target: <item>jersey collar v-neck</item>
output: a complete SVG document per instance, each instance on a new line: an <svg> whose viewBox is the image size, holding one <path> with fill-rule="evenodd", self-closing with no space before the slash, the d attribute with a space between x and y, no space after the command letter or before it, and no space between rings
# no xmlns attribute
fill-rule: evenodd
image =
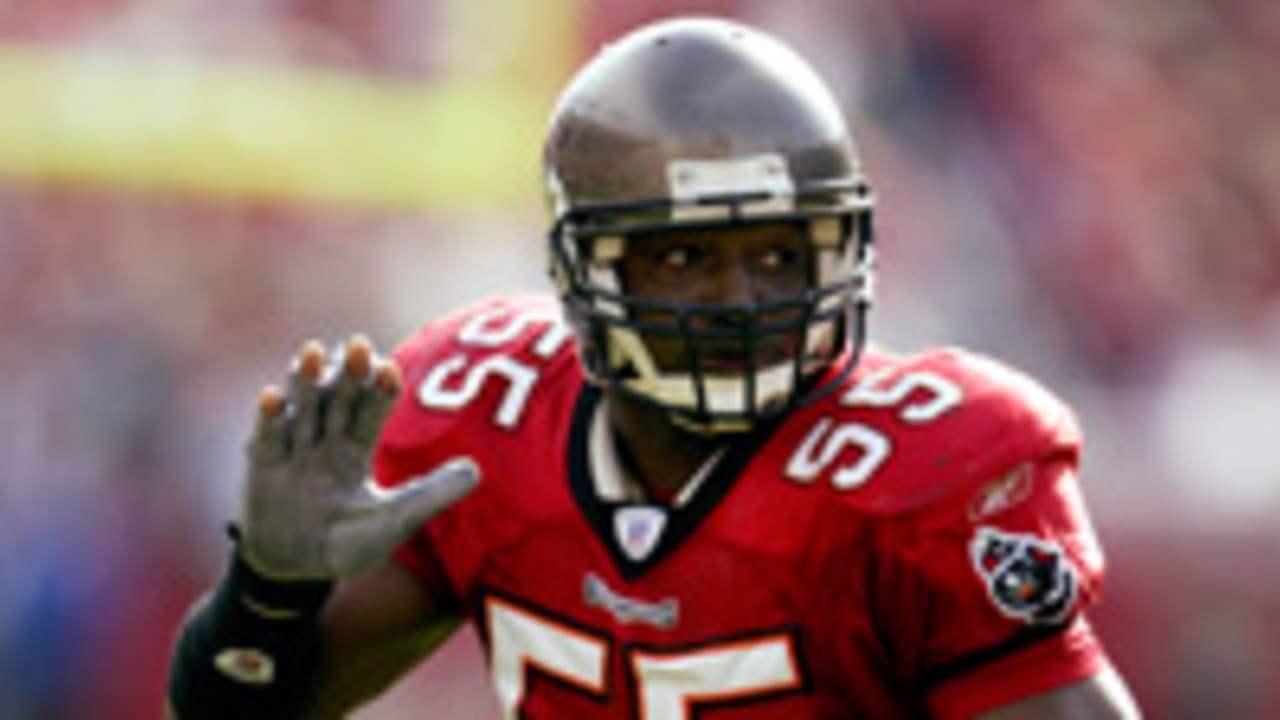
<svg viewBox="0 0 1280 720"><path fill-rule="evenodd" d="M767 440L776 425L768 424L750 433L734 437L682 492L671 507L629 497L616 456L612 451L593 450L593 444L609 441L607 421L602 415L600 389L585 383L575 406L567 449L570 487L581 512L612 559L620 575L627 581L636 579L677 549L707 517L727 494L742 471Z"/></svg>

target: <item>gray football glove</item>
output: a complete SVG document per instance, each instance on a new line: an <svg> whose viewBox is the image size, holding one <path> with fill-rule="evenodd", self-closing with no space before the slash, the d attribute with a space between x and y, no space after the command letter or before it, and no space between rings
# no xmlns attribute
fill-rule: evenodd
<svg viewBox="0 0 1280 720"><path fill-rule="evenodd" d="M470 492L480 479L477 465L468 458L457 458L390 490L379 487L368 474L372 447L399 391L399 376L394 364L376 359L367 340L355 336L326 367L324 347L313 341L306 344L293 363L286 399L273 388L264 389L249 453L249 467L240 514L241 552L255 570L273 580L325 579L354 574L389 557L395 547L426 521Z"/></svg>

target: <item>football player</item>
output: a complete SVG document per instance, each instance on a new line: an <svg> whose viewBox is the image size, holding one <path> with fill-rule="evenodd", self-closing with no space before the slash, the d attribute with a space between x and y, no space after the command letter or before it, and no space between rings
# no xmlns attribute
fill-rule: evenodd
<svg viewBox="0 0 1280 720"><path fill-rule="evenodd" d="M1134 717L1137 711L1083 613L1098 594L1104 563L1077 484L1080 433L1070 411L1032 380L993 360L952 348L902 357L866 345L864 319L872 297L873 197L838 106L810 66L778 40L737 23L684 18L646 26L604 49L575 76L555 108L543 152L552 216L549 252L559 298L497 298L427 324L386 362L359 336L331 355L313 341L298 351L286 389L262 391L229 573L186 621L173 658L170 711L179 718L338 716L374 696L431 651L461 619L473 623L483 642L500 710L508 718L1053 718Z"/></svg>

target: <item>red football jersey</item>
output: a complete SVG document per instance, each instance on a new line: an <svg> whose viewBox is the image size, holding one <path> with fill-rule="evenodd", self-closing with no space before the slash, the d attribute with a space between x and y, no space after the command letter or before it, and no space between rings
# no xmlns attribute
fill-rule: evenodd
<svg viewBox="0 0 1280 720"><path fill-rule="evenodd" d="M950 348L903 358L869 349L840 391L730 444L687 502L668 506L602 495L598 391L584 379L570 332L549 299L496 299L433 323L397 350L407 390L385 426L374 460L380 482L396 484L456 455L472 456L484 472L479 489L423 527L397 553L397 559L474 621L487 651L493 681L505 716L531 718L839 718L960 717L1084 679L1106 662L1080 611L1096 594L1102 573L1102 557L1074 478L1080 439L1072 413L1036 383L991 360Z"/></svg>

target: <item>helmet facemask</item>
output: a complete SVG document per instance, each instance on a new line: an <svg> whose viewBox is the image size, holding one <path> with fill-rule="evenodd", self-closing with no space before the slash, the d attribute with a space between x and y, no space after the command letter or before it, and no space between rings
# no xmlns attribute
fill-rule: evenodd
<svg viewBox="0 0 1280 720"><path fill-rule="evenodd" d="M686 429L705 434L745 431L770 418L826 395L849 373L855 358L828 372L842 352L858 353L864 333L864 316L872 291L871 197L865 183L850 181L744 192L705 193L692 198L667 198L564 208L551 230L552 266L569 318L577 330L585 364L592 379L668 412L671 418ZM793 223L802 227L810 249L807 288L794 296L743 303L697 303L664 301L632 294L623 286L619 266L629 246L664 231L742 227L765 223ZM660 367L654 345L676 342L683 357L678 369ZM740 371L718 370L709 359L730 351L740 360Z"/></svg>

